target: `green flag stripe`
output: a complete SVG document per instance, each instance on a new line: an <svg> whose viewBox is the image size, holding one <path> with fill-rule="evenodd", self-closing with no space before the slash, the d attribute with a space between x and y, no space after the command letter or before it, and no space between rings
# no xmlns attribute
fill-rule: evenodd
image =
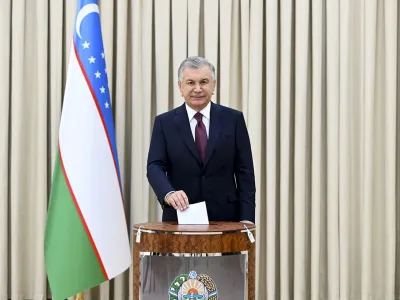
<svg viewBox="0 0 400 300"><path fill-rule="evenodd" d="M67 179L63 170L59 152L57 156L54 169L53 182L50 197L49 209L45 237L45 258L46 268L52 290L54 299L64 299L77 293L99 284L108 279L105 276L96 253L93 247L86 228L83 225L82 220L78 212L68 185Z"/></svg>

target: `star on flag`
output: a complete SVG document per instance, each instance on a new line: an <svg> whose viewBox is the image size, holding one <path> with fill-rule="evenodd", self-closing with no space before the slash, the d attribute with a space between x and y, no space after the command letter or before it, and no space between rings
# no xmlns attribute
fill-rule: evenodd
<svg viewBox="0 0 400 300"><path fill-rule="evenodd" d="M90 44L90 42L89 44L86 40L82 45L84 49L88 49Z"/></svg>

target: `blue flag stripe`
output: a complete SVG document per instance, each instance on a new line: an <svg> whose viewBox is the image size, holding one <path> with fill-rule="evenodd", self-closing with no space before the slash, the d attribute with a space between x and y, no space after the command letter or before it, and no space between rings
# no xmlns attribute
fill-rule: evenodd
<svg viewBox="0 0 400 300"><path fill-rule="evenodd" d="M122 189L120 173L118 156L117 152L113 117L112 114L112 106L108 82L104 50L99 13L91 8L96 6L90 4L97 4L97 0L83 0L78 4L77 12L86 6L88 8L82 16L77 14L73 40L77 58L90 88L101 118L105 127L106 134L108 138L113 156L122 195Z"/></svg>

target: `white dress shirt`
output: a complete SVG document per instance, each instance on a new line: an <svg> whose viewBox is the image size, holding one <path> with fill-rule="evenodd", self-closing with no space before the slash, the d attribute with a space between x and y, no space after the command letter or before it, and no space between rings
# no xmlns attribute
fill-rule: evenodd
<svg viewBox="0 0 400 300"><path fill-rule="evenodd" d="M191 129L192 135L195 142L195 128L198 122L197 121L194 117L194 115L198 112L190 108L187 104L188 103L185 104ZM211 102L209 102L207 106L202 110L200 111L203 115L202 120L206 128L207 135L207 139L209 137L210 117ZM175 192L176 191L171 191L165 195L164 200L165 201L167 197L171 194Z"/></svg>
<svg viewBox="0 0 400 300"><path fill-rule="evenodd" d="M203 114L202 121L205 126L207 134L207 138L209 137L210 117L211 102L209 102L205 108L199 112ZM186 104L186 108L193 138L195 141L195 128L197 124L197 120L193 116L198 112L191 108Z"/></svg>

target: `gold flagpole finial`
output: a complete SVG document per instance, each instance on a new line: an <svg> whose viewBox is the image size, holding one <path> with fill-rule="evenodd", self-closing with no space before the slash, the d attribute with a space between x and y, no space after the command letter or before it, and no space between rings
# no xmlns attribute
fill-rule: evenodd
<svg viewBox="0 0 400 300"><path fill-rule="evenodd" d="M81 292L76 295L76 300L84 300L83 293Z"/></svg>

